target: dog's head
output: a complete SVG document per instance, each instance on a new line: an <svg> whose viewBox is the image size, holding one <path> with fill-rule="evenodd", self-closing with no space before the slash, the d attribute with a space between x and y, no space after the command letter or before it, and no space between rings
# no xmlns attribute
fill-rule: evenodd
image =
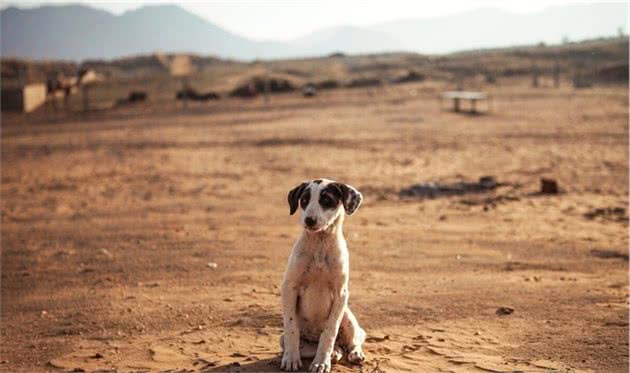
<svg viewBox="0 0 630 373"><path fill-rule="evenodd" d="M288 200L290 208L290 214L293 215L297 210L299 206L302 210L301 222L308 231L315 232L322 231L329 227L341 214L345 213L351 215L357 210L362 201L362 194L352 186L325 179L317 179L312 181L303 183L291 190L288 195Z"/></svg>

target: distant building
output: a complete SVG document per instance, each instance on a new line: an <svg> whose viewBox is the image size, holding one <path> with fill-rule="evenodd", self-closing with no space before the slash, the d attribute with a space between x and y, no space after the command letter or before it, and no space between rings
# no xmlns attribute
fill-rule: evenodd
<svg viewBox="0 0 630 373"><path fill-rule="evenodd" d="M22 87L2 87L1 94L1 111L8 111L23 112L27 113L33 111L46 102L47 92L46 84L42 83L35 83L33 84L27 84Z"/></svg>

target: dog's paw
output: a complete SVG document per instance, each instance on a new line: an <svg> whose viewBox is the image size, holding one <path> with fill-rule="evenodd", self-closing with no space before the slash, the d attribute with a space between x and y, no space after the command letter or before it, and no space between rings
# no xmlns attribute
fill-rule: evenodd
<svg viewBox="0 0 630 373"><path fill-rule="evenodd" d="M329 373L331 370L331 361L330 357L328 357L322 360L315 358L312 363L310 367L310 369L311 373Z"/></svg>
<svg viewBox="0 0 630 373"><path fill-rule="evenodd" d="M281 369L288 371L298 371L302 366L301 358L299 351L292 351L288 349L284 351L283 356L281 362Z"/></svg>
<svg viewBox="0 0 630 373"><path fill-rule="evenodd" d="M343 352L340 348L336 347L335 348L332 353L331 358L331 362L334 363L332 364L337 363L342 360L343 356Z"/></svg>
<svg viewBox="0 0 630 373"><path fill-rule="evenodd" d="M365 356L361 348L359 347L360 348L355 348L350 351L347 356L347 360L352 364L360 364L365 360Z"/></svg>

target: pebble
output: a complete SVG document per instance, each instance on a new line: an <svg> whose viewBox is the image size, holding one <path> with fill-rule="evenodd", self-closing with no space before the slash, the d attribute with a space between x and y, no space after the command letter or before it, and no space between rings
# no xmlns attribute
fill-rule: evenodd
<svg viewBox="0 0 630 373"><path fill-rule="evenodd" d="M508 315L512 314L514 311L514 309L510 307L500 307L496 310L496 314L501 316Z"/></svg>
<svg viewBox="0 0 630 373"><path fill-rule="evenodd" d="M111 259L113 258L113 256L107 249L103 248L99 251L108 258Z"/></svg>

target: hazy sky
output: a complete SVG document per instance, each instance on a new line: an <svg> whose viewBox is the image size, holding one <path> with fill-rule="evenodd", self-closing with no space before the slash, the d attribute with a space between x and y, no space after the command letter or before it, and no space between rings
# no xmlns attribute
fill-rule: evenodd
<svg viewBox="0 0 630 373"><path fill-rule="evenodd" d="M117 14L149 4L171 3L176 4L220 26L237 34L258 40L289 40L323 28L343 25L364 26L404 18L426 18L452 14L477 8L494 7L517 13L535 12L551 6L574 3L578 1L554 0L451 0L375 0L367 1L349 0L293 1L280 1L175 1L171 2L155 1L120 1L116 2L92 1L73 1L113 12ZM51 0L31 2L2 1L2 8L12 5L23 7L31 7L46 4L66 4L72 2ZM627 3L626 0L606 1ZM582 3L592 3L596 1L582 1Z"/></svg>

